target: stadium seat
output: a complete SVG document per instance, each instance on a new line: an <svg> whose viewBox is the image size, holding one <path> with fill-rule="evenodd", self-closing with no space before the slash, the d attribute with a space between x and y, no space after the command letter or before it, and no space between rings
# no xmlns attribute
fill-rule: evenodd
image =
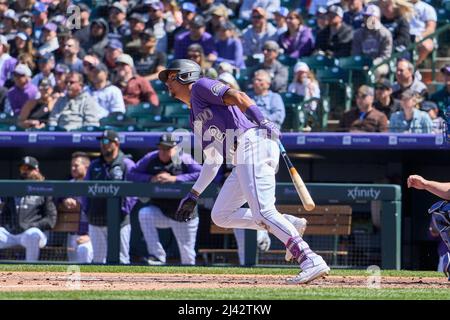
<svg viewBox="0 0 450 320"><path fill-rule="evenodd" d="M102 127L111 126L121 128L136 125L136 119L125 114L120 112L112 112L112 113L108 115L108 116L101 119L100 120L100 124Z"/></svg>
<svg viewBox="0 0 450 320"><path fill-rule="evenodd" d="M159 115L160 114L162 109L161 107L157 107L149 103L140 103L142 104L134 105L128 105L126 108L126 114L128 117L132 117L136 118L140 117L151 116Z"/></svg>
<svg viewBox="0 0 450 320"><path fill-rule="evenodd" d="M287 55L285 55L283 54L278 56L278 61L280 61L283 65L288 66L294 66L297 62L298 60L299 59L290 57Z"/></svg>
<svg viewBox="0 0 450 320"><path fill-rule="evenodd" d="M161 91L165 91L167 90L167 86L163 82L158 79L156 80L150 81L150 85L151 84L153 88L157 93Z"/></svg>
<svg viewBox="0 0 450 320"><path fill-rule="evenodd" d="M104 131L104 128L99 126L83 126L77 129L71 131L80 132L97 132Z"/></svg>
<svg viewBox="0 0 450 320"><path fill-rule="evenodd" d="M169 92L165 90L163 90L158 92L157 92L160 103L161 106L167 103L171 103L178 102L177 100L170 96Z"/></svg>
<svg viewBox="0 0 450 320"><path fill-rule="evenodd" d="M250 24L250 21L239 18L234 18L236 19L231 19L231 21L236 27L238 29L242 31Z"/></svg>
<svg viewBox="0 0 450 320"><path fill-rule="evenodd" d="M177 103L169 103L164 105L163 110L163 116L168 117L185 115L189 116L191 114L187 105L180 102L175 102Z"/></svg>
<svg viewBox="0 0 450 320"><path fill-rule="evenodd" d="M8 124L8 125L12 124L16 124L18 120L18 118L17 117L7 113L3 112L1 113L0 114L0 124Z"/></svg>
<svg viewBox="0 0 450 320"><path fill-rule="evenodd" d="M157 116L149 116L147 117L137 118L137 127L142 130L144 131L148 131L151 129L165 127L163 128L172 127L176 127L176 126L173 119L168 118L156 115Z"/></svg>
<svg viewBox="0 0 450 320"><path fill-rule="evenodd" d="M320 70L336 66L337 64L337 60L333 58L330 58L326 56L322 55L312 55L314 56L304 57L300 58L299 61L301 61L305 63L309 66L310 69L316 70Z"/></svg>
<svg viewBox="0 0 450 320"><path fill-rule="evenodd" d="M329 111L338 111L341 101L345 111L349 110L351 106L351 101L352 97L351 88L349 84L349 71L338 67L333 67L331 68L318 70L316 75L321 87L321 92L322 100L326 100L324 104L328 105L330 100L333 101L333 110ZM345 89L342 95L343 90L341 89ZM330 92L332 94L330 97Z"/></svg>
<svg viewBox="0 0 450 320"><path fill-rule="evenodd" d="M294 93L286 92L284 93L280 93L285 106L286 114L285 120L282 125L282 131L301 131L304 125L304 116L303 111L301 107L301 103L304 99L304 97Z"/></svg>

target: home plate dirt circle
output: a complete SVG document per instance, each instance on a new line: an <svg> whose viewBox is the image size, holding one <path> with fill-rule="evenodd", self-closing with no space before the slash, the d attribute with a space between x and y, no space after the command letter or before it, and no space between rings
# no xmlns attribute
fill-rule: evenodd
<svg viewBox="0 0 450 320"><path fill-rule="evenodd" d="M290 277L285 275L241 275L219 274L185 274L179 273L175 274L135 273L86 273L76 274L49 272L0 272L0 287L2 291L39 291L74 290L74 288L82 290L147 290L180 289L245 288L259 288L290 287L294 288L299 285L286 284L285 280ZM380 288L420 288L424 289L437 288L450 288L450 283L446 278L420 277L381 277ZM359 276L329 276L325 278L318 279L307 285L302 285L312 288L331 288L335 287L342 288L367 288L369 282L367 277Z"/></svg>

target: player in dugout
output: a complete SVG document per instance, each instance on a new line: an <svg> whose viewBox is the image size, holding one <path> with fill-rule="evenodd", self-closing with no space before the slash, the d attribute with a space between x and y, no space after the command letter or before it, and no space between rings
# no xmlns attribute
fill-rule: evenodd
<svg viewBox="0 0 450 320"><path fill-rule="evenodd" d="M292 284L307 283L317 278L325 276L329 273L330 269L323 258L311 250L308 244L303 240L293 222L296 217L280 214L275 207L275 172L279 162L280 152L277 140L281 134L275 124L266 119L253 100L243 92L232 89L219 81L201 77L201 66L191 60L177 59L171 62L167 68L159 73L159 79L167 85L170 95L190 106L191 124L195 138L200 140L205 158L200 175L191 190L181 201L175 217L181 221L188 221L191 217L201 194L213 180L224 160L233 162L235 166L223 186L212 209L211 218L216 225L226 228L245 228L259 230L265 229L274 234L287 248L300 266L302 272L286 281ZM247 201L250 208L241 208Z"/></svg>

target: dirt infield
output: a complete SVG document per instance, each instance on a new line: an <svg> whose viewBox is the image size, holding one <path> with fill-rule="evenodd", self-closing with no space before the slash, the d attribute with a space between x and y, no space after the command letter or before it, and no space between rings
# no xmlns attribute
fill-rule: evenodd
<svg viewBox="0 0 450 320"><path fill-rule="evenodd" d="M0 290L4 292L25 291L50 291L79 289L84 290L151 290L174 289L200 289L223 288L258 288L297 287L285 283L287 276L254 275L200 274L180 274L126 273L88 273L74 274L51 272L0 272ZM418 288L422 289L439 288L450 288L450 283L446 278L424 277L381 277L380 288ZM353 288L367 288L369 278L361 276L329 276L323 279L318 279L306 286L313 288Z"/></svg>

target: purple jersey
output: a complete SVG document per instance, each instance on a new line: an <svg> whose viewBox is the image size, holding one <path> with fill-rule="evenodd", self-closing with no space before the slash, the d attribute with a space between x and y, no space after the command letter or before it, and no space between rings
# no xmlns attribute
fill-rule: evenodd
<svg viewBox="0 0 450 320"><path fill-rule="evenodd" d="M192 87L190 104L191 108L190 114L191 126L197 138L201 138L203 150L213 142L218 142L223 145L223 155L229 154L226 150L233 146L238 136L250 128L257 127L257 125L251 122L240 110L237 106L227 106L223 101L223 96L229 88L228 86L219 81L206 78L200 78Z"/></svg>

